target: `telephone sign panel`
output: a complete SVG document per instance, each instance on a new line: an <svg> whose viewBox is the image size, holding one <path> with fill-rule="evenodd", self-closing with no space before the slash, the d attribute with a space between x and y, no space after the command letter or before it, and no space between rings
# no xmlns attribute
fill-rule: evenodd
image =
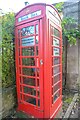
<svg viewBox="0 0 80 120"><path fill-rule="evenodd" d="M23 16L19 18L18 17L18 22L20 22L24 20L26 20L30 18L34 18L33 17L41 15L41 10L34 12L30 14Z"/></svg>
<svg viewBox="0 0 80 120"><path fill-rule="evenodd" d="M34 4L27 6L21 10L21 11L16 14L15 31L15 47L16 69L16 80L17 90L18 110L35 117L36 118L55 118L55 117L62 105L62 37L61 20L59 15L56 9L51 5L40 3L38 4Z"/></svg>

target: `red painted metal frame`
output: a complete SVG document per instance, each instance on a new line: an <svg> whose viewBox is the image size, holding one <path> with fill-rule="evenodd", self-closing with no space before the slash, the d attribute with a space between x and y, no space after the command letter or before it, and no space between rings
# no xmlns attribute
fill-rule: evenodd
<svg viewBox="0 0 80 120"><path fill-rule="evenodd" d="M54 117L57 113L58 109L62 106L62 31L61 27L55 24L54 21L50 21L49 19L49 26L51 27L52 25L52 27L57 29L57 31L58 29L60 33L60 37L57 37L53 35L53 39L56 38L59 40L60 44L60 46L59 47L55 46L53 46L52 44L51 37L51 30L50 28L50 32L49 36L50 34L50 40L49 38L50 42L49 40L50 46L51 51L50 56L52 53L52 49L54 49L54 47L57 48L61 49L60 50L60 56L56 56L59 58L60 58L60 64L54 65L53 67L61 66L60 67L60 73L58 73L60 76L60 80L55 84L54 84L53 88L54 90L54 86L58 84L59 82L60 86L59 84L59 89L54 93L53 97L54 99L54 95L59 91L60 91L60 95L58 99L52 104L54 105L51 104L52 102L52 94L51 94L50 95L50 118ZM53 55L54 56L50 57L50 60L52 64L52 58L53 58L57 57ZM52 92L52 87L50 92L51 93L53 93ZM55 76L54 74L53 78L54 80L54 76ZM52 74L50 77L51 79ZM52 84L51 81L50 84ZM51 71L50 73L52 73ZM52 48L51 46L52 45Z"/></svg>
<svg viewBox="0 0 80 120"><path fill-rule="evenodd" d="M57 13L59 17L60 17L58 13L54 7L50 5L46 5L46 4L41 3L39 4L35 4L27 6L20 11L20 12L16 14L15 31L15 45L16 45L15 49L16 69L16 80L17 90L18 106L18 110L23 111L37 118L54 118L57 113L62 105L62 31L61 27L49 19L46 14L46 6L49 6L54 9ZM23 56L19 56L18 49L18 48L22 49L22 46L19 47L18 44L18 29L19 29L32 25L38 24L39 26L39 46L38 44L39 50L39 59L38 64L40 71L40 79L39 77L40 83L40 107L35 106L23 101L23 97L21 102L20 97L20 93L21 95L20 89L20 85L25 86L32 88L36 88L33 86L22 84L20 84L20 76L26 76L19 73L20 68L22 67L26 68L26 66L19 65L19 57L22 62L22 60ZM54 79L54 77L52 77L52 57L53 58L56 56L52 55L52 47L54 48L54 46L52 46L51 36L51 25L54 29L54 27L60 31L60 38L58 38L60 42L60 57L59 55L60 61L60 73L57 74L60 74L60 81L59 81L55 85L59 83L60 82L60 94L59 98L52 104L52 97L54 97L54 95L52 95L52 78ZM27 14L37 11L37 10L41 10L42 11L41 15L30 19L19 22L18 23L18 18ZM43 65L40 65L40 60L44 61L43 62ZM27 68L34 68L34 66L27 66ZM30 78L35 78L32 76L27 76ZM34 96L35 97L33 98L38 98L38 96ZM31 56L27 56L28 59ZM30 95L29 95L27 95L32 97L34 97ZM58 89L56 93L59 91ZM26 58L26 56L23 57ZM23 95L23 90L22 93ZM53 37L54 39L54 36ZM20 38L21 40L21 37Z"/></svg>
<svg viewBox="0 0 80 120"><path fill-rule="evenodd" d="M18 100L20 99L20 94L23 94L29 96L33 98L37 98L37 99L39 98L28 94L26 94L22 92L20 92L20 85L23 86L25 86L31 88L36 88L33 86L28 85L24 84L21 84L19 79L21 75L22 76L23 76L27 77L27 76L22 74L22 72L20 75L19 71L20 67L22 67L21 69L22 71L22 68L32 68L36 67L35 68L39 67L40 71L39 75L40 74L39 80L40 84L40 107L34 106L30 104L23 101L23 97L22 99L21 103L22 102L21 104L19 100L18 103L18 110L21 110L25 112L25 111L30 114L35 116L35 118L37 114L38 116L36 117L39 117L39 113L41 118L42 116L43 118L43 111L42 113L43 109L43 66L40 66L40 65L38 62L39 66L25 66L21 65L23 64L19 65L19 59L18 61L19 57L22 62L22 58L32 58L32 56L19 56L18 49L19 48L21 52L22 47L23 48L24 48L26 47L18 46L18 44L17 46L18 42L16 43L17 47L16 45L16 52L17 50L16 55L16 61L17 59L16 63L17 69L18 69L16 74L17 80L17 86ZM38 24L39 26L39 46L38 44L39 50L39 57L38 55L39 62L41 58L43 61L43 44L42 33L43 35L41 28L42 30L42 20L38 20L40 21L36 21L25 24L22 25L17 27L17 29L16 27L17 31L25 27ZM35 77L32 76L28 76L28 77L33 78ZM26 106L26 110L24 110L24 106ZM16 37L18 36L18 32L16 35ZM18 39L17 37L16 40L17 41L19 40ZM21 37L20 40L21 42ZM38 76L36 79L37 80ZM17 76L18 74L18 78ZM37 85L37 81L36 82ZM36 49L36 46L35 47Z"/></svg>
<svg viewBox="0 0 80 120"><path fill-rule="evenodd" d="M46 16L44 19L45 22L44 27L44 28L46 31L44 38L45 43L44 44L44 118L54 118L57 113L61 107L62 105L62 30L60 26L54 23L54 21L51 21L49 17L48 20ZM50 25L51 25L60 31L60 38L58 38L60 41L60 46L61 50L60 51L60 57L59 55L60 61L60 72L61 76L60 74L61 80L59 81L60 83L60 96L57 100L53 105L53 106L51 105L52 101L51 96L52 98L52 85L51 87L52 83L52 47L51 34L51 30ZM54 58L54 55L53 56Z"/></svg>

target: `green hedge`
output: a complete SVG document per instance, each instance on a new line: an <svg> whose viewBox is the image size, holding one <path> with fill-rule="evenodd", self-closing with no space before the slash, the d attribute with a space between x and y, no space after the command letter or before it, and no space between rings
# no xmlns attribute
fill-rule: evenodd
<svg viewBox="0 0 80 120"><path fill-rule="evenodd" d="M15 63L14 58L14 41L13 43L14 39L14 25L15 17L14 13L9 13L2 16L2 85L3 87L7 87L13 85L15 82L15 66L14 61Z"/></svg>

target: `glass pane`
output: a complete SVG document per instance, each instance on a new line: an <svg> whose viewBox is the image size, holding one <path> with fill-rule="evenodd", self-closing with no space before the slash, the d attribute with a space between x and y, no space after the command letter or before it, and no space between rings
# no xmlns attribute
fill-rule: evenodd
<svg viewBox="0 0 80 120"><path fill-rule="evenodd" d="M22 83L22 77L21 76L19 77L20 83Z"/></svg>
<svg viewBox="0 0 80 120"><path fill-rule="evenodd" d="M34 105L36 105L36 99L28 96L24 96L24 101Z"/></svg>
<svg viewBox="0 0 80 120"><path fill-rule="evenodd" d="M54 86L54 94L59 88L60 90L60 83L58 83L58 84Z"/></svg>
<svg viewBox="0 0 80 120"><path fill-rule="evenodd" d="M29 47L27 48L22 48L22 56L34 56L34 47Z"/></svg>
<svg viewBox="0 0 80 120"><path fill-rule="evenodd" d="M53 27L51 25L51 34L52 36L54 32L53 31Z"/></svg>
<svg viewBox="0 0 80 120"><path fill-rule="evenodd" d="M19 67L19 74L21 74L21 67Z"/></svg>
<svg viewBox="0 0 80 120"><path fill-rule="evenodd" d="M58 82L59 80L60 82L60 75L58 75L54 77L54 84Z"/></svg>
<svg viewBox="0 0 80 120"><path fill-rule="evenodd" d="M53 51L54 56L59 56L60 54L60 49L58 48L54 48Z"/></svg>
<svg viewBox="0 0 80 120"><path fill-rule="evenodd" d="M58 39L54 38L53 38L53 43L51 43L55 46L59 46L58 47L60 46L60 41Z"/></svg>
<svg viewBox="0 0 80 120"><path fill-rule="evenodd" d="M31 76L35 76L35 69L37 68L22 68L22 74L24 75Z"/></svg>
<svg viewBox="0 0 80 120"><path fill-rule="evenodd" d="M38 100L38 106L40 106L40 100Z"/></svg>
<svg viewBox="0 0 80 120"><path fill-rule="evenodd" d="M18 37L20 37L20 30L18 30Z"/></svg>
<svg viewBox="0 0 80 120"><path fill-rule="evenodd" d="M22 36L26 36L29 35L34 34L34 26L28 26L30 27L26 27L21 29L22 33Z"/></svg>
<svg viewBox="0 0 80 120"><path fill-rule="evenodd" d="M52 96L54 92L54 91L53 87L52 90Z"/></svg>
<svg viewBox="0 0 80 120"><path fill-rule="evenodd" d="M20 48L20 37L18 40L18 45Z"/></svg>
<svg viewBox="0 0 80 120"><path fill-rule="evenodd" d="M22 100L22 94L20 94L20 100Z"/></svg>
<svg viewBox="0 0 80 120"><path fill-rule="evenodd" d="M60 37L60 31L58 29L54 28L54 36Z"/></svg>
<svg viewBox="0 0 80 120"><path fill-rule="evenodd" d="M21 65L21 59L19 57L19 65Z"/></svg>
<svg viewBox="0 0 80 120"><path fill-rule="evenodd" d="M40 97L40 93L41 92L37 91L38 93L38 97Z"/></svg>
<svg viewBox="0 0 80 120"><path fill-rule="evenodd" d="M55 67L53 68L54 74L54 75L60 73L60 66Z"/></svg>
<svg viewBox="0 0 80 120"><path fill-rule="evenodd" d="M54 62L53 60L54 65L60 64L60 58L53 58Z"/></svg>
<svg viewBox="0 0 80 120"><path fill-rule="evenodd" d="M18 50L19 55L20 57L20 47Z"/></svg>
<svg viewBox="0 0 80 120"><path fill-rule="evenodd" d="M26 84L32 86L36 86L36 83L35 78L29 78L23 77L23 84Z"/></svg>
<svg viewBox="0 0 80 120"><path fill-rule="evenodd" d="M36 72L37 78L39 75L39 70L40 69L36 68Z"/></svg>
<svg viewBox="0 0 80 120"><path fill-rule="evenodd" d="M39 88L39 79L37 79L37 85Z"/></svg>
<svg viewBox="0 0 80 120"><path fill-rule="evenodd" d="M60 95L60 91L58 91L54 96L54 100L55 102Z"/></svg>
<svg viewBox="0 0 80 120"><path fill-rule="evenodd" d="M53 103L53 96L52 98L52 105Z"/></svg>
<svg viewBox="0 0 80 120"><path fill-rule="evenodd" d="M35 45L35 41L34 36L33 37L23 38L22 41L22 46L31 46Z"/></svg>
<svg viewBox="0 0 80 120"><path fill-rule="evenodd" d="M38 34L38 25L36 25L36 34Z"/></svg>
<svg viewBox="0 0 80 120"><path fill-rule="evenodd" d="M36 55L40 54L39 53L38 46L36 46Z"/></svg>
<svg viewBox="0 0 80 120"><path fill-rule="evenodd" d="M27 87L23 87L23 92L27 94L29 94L35 96L36 96L36 89Z"/></svg>
<svg viewBox="0 0 80 120"><path fill-rule="evenodd" d="M20 86L20 92L22 92L22 87L24 86Z"/></svg>
<svg viewBox="0 0 80 120"><path fill-rule="evenodd" d="M39 40L37 35L36 38L36 44L38 44Z"/></svg>
<svg viewBox="0 0 80 120"><path fill-rule="evenodd" d="M22 65L31 66L35 66L35 58L22 58Z"/></svg>

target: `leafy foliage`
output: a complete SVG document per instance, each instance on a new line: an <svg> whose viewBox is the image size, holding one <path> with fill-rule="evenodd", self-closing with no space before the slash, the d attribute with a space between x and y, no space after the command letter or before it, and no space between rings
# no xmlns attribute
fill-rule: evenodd
<svg viewBox="0 0 80 120"><path fill-rule="evenodd" d="M61 2L59 3L58 3L54 6L57 8L58 12L62 12L63 7L64 3L65 2Z"/></svg>
<svg viewBox="0 0 80 120"><path fill-rule="evenodd" d="M80 38L80 33L78 28L76 27L77 25L74 19L73 18L65 17L67 18L63 18L62 23L62 29L63 35L63 39L67 38L67 39L70 44L71 45L75 45L76 43L76 38ZM76 29L73 29L74 28Z"/></svg>
<svg viewBox="0 0 80 120"><path fill-rule="evenodd" d="M2 41L1 43L2 35L2 17L0 15L0 79L2 76ZM0 85L1 87L1 83Z"/></svg>
<svg viewBox="0 0 80 120"><path fill-rule="evenodd" d="M62 27L63 41L66 37L70 45L75 45L76 43L76 38L80 38L80 32L78 28L77 26L76 28L77 25L75 20L73 20L75 19L70 17L66 17L62 19ZM62 2L58 3L54 6L58 9L58 12L62 12L63 7L64 3ZM73 29L74 28L76 29Z"/></svg>
<svg viewBox="0 0 80 120"><path fill-rule="evenodd" d="M2 17L2 85L3 87L7 87L13 84L15 79L15 74L14 59L14 53L13 49L14 45L13 46L14 32L14 13L9 13L3 16Z"/></svg>

